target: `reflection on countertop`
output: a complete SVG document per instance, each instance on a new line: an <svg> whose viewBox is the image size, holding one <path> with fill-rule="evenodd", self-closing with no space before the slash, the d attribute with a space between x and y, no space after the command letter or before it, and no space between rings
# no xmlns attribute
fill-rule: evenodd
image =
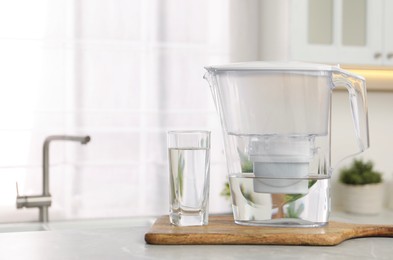
<svg viewBox="0 0 393 260"><path fill-rule="evenodd" d="M119 218L97 219L89 219L66 221L53 221L45 223L37 222L26 222L16 223L0 224L0 233L15 232L42 231L69 230L73 230L80 229L78 230L99 229L115 228L138 227L144 226L146 227L151 226L154 222L156 218L154 217L130 217L128 218Z"/></svg>

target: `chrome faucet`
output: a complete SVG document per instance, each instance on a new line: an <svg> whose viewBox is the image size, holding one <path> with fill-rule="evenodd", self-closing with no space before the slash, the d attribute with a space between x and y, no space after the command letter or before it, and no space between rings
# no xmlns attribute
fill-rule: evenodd
<svg viewBox="0 0 393 260"><path fill-rule="evenodd" d="M49 190L49 146L50 142L59 140L80 142L82 144L87 144L90 140L90 136L67 136L55 135L53 136L48 136L45 140L43 146L43 186L42 184L43 190L42 195L24 196L19 196L18 185L17 186L17 196L16 205L18 209L24 207L28 208L37 207L39 208L39 222L48 222L49 220L48 208L51 206L51 196Z"/></svg>

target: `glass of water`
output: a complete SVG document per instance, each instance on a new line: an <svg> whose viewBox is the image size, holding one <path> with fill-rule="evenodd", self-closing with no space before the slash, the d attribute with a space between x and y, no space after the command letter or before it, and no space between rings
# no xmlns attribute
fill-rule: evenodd
<svg viewBox="0 0 393 260"><path fill-rule="evenodd" d="M210 131L170 131L168 134L168 151L170 179L170 213L169 217L172 224L179 226L208 225L208 208L210 168Z"/></svg>

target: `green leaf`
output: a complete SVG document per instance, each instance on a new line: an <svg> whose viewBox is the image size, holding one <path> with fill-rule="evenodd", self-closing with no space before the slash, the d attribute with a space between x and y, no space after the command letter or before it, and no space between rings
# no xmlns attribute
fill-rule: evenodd
<svg viewBox="0 0 393 260"><path fill-rule="evenodd" d="M241 150L237 149L241 162L241 167L242 173L252 173L253 171L253 164L248 158Z"/></svg>
<svg viewBox="0 0 393 260"><path fill-rule="evenodd" d="M181 197L183 194L183 188L184 184L183 181L184 167L185 163L183 154L181 154L179 155L178 168L178 181L180 188L179 186L180 192L179 190Z"/></svg>
<svg viewBox="0 0 393 260"><path fill-rule="evenodd" d="M231 194L230 193L230 187L228 182L225 182L223 190L221 191L220 195L226 197L224 198L229 199Z"/></svg>

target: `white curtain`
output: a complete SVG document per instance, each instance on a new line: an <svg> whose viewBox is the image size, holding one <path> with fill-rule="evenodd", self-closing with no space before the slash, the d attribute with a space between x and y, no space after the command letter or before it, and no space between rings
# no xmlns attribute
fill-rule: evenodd
<svg viewBox="0 0 393 260"><path fill-rule="evenodd" d="M19 182L20 195L37 195L41 193L42 171L42 143L46 136L56 134L70 134L91 135L92 141L85 146L75 143L56 142L50 146L50 190L53 202L50 211L50 220L64 219L138 216L167 214L169 181L166 148L166 131L174 129L207 129L212 131L212 150L210 212L230 211L230 203L220 195L226 179L226 168L219 122L208 86L203 77L205 65L258 58L258 1L195 0L191 1L175 0L15 0L0 2L0 190L0 222L38 220L38 209L17 210L15 206L15 181Z"/></svg>

